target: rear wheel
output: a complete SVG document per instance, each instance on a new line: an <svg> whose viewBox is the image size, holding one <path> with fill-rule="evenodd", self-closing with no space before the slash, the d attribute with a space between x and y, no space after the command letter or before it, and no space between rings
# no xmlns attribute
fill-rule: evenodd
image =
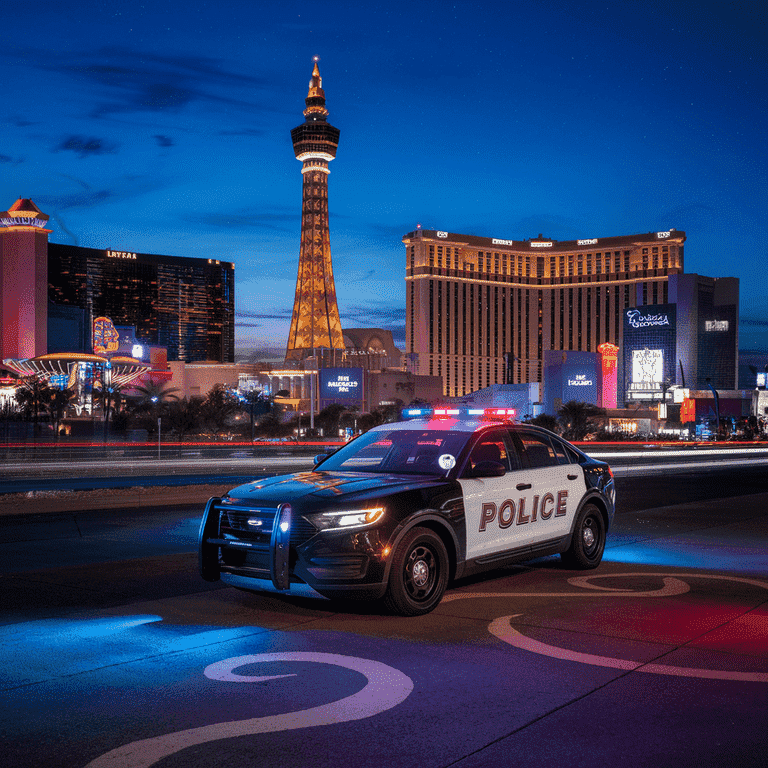
<svg viewBox="0 0 768 768"><path fill-rule="evenodd" d="M602 515L597 507L591 504L586 504L578 515L575 524L571 544L568 550L561 554L562 563L567 567L582 570L595 568L600 564L605 546L606 537L605 524Z"/></svg>
<svg viewBox="0 0 768 768"><path fill-rule="evenodd" d="M385 605L393 612L406 616L414 616L423 615L433 610L439 603L447 587L449 563L446 547L440 537L434 532L426 528L415 528L407 533L394 552L387 590L384 597Z"/></svg>

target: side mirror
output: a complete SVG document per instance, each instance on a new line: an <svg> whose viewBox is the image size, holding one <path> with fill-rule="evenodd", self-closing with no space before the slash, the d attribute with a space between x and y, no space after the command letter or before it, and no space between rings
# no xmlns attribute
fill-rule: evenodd
<svg viewBox="0 0 768 768"><path fill-rule="evenodd" d="M324 453L316 455L315 455L313 460L314 464L315 467L327 458L331 454L329 453Z"/></svg>
<svg viewBox="0 0 768 768"><path fill-rule="evenodd" d="M506 475L506 469L501 463L493 461L481 461L468 473L470 477L475 477L479 478L488 477L500 477Z"/></svg>

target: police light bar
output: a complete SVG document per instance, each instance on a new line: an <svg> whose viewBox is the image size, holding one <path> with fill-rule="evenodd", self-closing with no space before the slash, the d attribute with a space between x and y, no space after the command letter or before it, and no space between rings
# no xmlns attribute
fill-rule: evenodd
<svg viewBox="0 0 768 768"><path fill-rule="evenodd" d="M433 415L438 418L441 417L459 417L461 414L461 410L457 408L440 407L433 410Z"/></svg>
<svg viewBox="0 0 768 768"><path fill-rule="evenodd" d="M424 408L408 408L402 410L402 419L426 418L431 417L433 412L433 408L426 407Z"/></svg>
<svg viewBox="0 0 768 768"><path fill-rule="evenodd" d="M516 409L512 408L488 408L484 409L483 418L488 419L513 420L516 415Z"/></svg>

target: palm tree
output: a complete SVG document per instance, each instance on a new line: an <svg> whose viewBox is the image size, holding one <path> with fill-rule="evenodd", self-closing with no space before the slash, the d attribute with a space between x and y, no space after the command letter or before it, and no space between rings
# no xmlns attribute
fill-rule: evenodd
<svg viewBox="0 0 768 768"><path fill-rule="evenodd" d="M574 400L564 403L558 411L558 418L563 428L563 436L569 440L582 440L590 432L596 431L599 427L598 419L607 415L605 409L589 403Z"/></svg>

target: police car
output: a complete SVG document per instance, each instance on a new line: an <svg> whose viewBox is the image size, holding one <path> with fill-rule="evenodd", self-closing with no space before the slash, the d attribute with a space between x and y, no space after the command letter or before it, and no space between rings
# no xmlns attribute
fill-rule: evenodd
<svg viewBox="0 0 768 768"><path fill-rule="evenodd" d="M220 580L242 589L288 591L304 585L329 598L352 597L382 599L390 611L411 616L426 614L438 605L450 581L485 570L557 553L568 568L591 569L599 565L614 514L615 490L611 469L547 430L512 421L513 410L406 409L406 420L373 428L329 455L317 456L314 470L257 480L237 487L221 498L209 499L199 532L200 575L207 581Z"/></svg>

